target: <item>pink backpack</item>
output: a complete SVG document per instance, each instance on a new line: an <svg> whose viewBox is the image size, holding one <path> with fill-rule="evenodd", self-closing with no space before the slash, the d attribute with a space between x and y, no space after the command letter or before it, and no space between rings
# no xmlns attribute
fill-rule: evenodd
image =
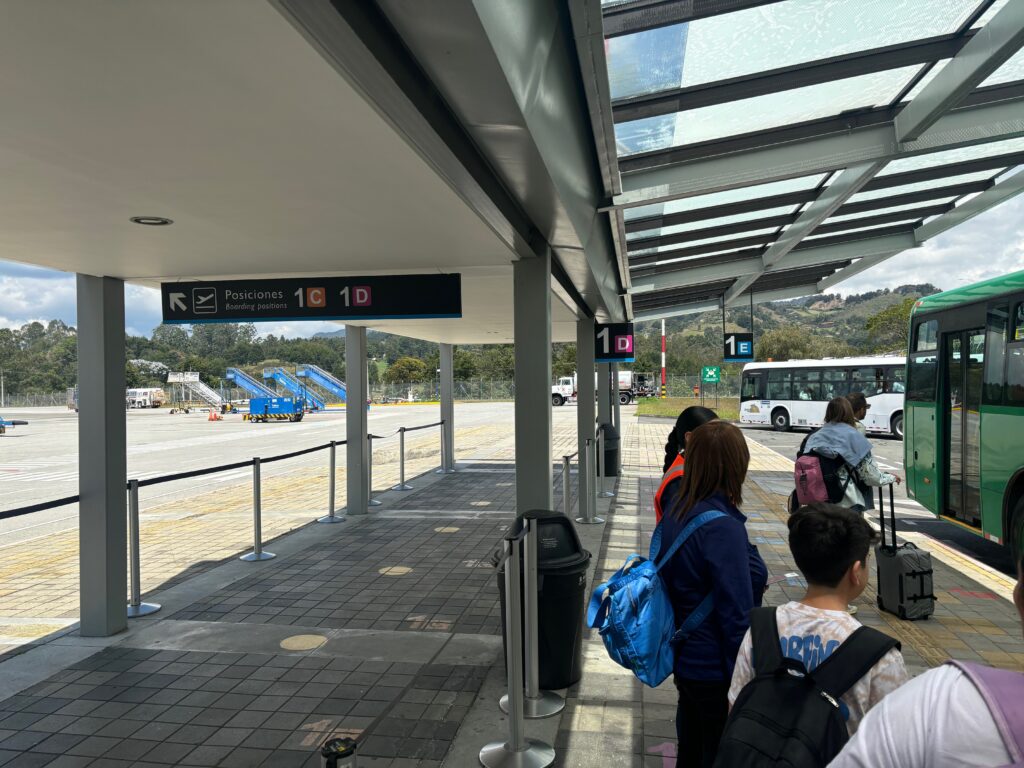
<svg viewBox="0 0 1024 768"><path fill-rule="evenodd" d="M796 460L794 470L794 479L798 504L802 506L814 502L830 502L829 495L821 465L817 456L812 454L800 455Z"/></svg>

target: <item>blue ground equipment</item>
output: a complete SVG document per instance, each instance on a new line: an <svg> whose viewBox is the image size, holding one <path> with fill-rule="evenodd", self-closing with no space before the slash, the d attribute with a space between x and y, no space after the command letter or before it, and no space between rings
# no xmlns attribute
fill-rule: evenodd
<svg viewBox="0 0 1024 768"><path fill-rule="evenodd" d="M301 379L307 379L318 387L324 390L337 398L338 402L346 402L347 397L346 392L346 387L344 383L318 366L310 364L306 364L298 367L296 373L297 377Z"/></svg>
<svg viewBox="0 0 1024 768"><path fill-rule="evenodd" d="M251 422L262 423L270 421L284 421L297 422L302 420L305 409L305 403L302 398L282 397L259 397L250 399L250 411L246 418Z"/></svg>
<svg viewBox="0 0 1024 768"><path fill-rule="evenodd" d="M263 374L264 380L273 380L295 396L303 398L310 410L322 410L326 407L324 400L315 393L306 385L282 367L272 367L264 369Z"/></svg>
<svg viewBox="0 0 1024 768"><path fill-rule="evenodd" d="M228 368L226 374L226 379L234 382L240 387L244 389L253 397L262 397L271 398L275 397L277 393L240 369L234 368Z"/></svg>
<svg viewBox="0 0 1024 768"><path fill-rule="evenodd" d="M0 417L0 435L4 435L8 428L12 428L16 426L21 426L28 425L28 421L18 420L6 420L2 417Z"/></svg>

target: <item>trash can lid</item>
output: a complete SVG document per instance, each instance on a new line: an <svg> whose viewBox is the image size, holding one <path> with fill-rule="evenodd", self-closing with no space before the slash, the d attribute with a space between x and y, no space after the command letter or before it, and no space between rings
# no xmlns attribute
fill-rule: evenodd
<svg viewBox="0 0 1024 768"><path fill-rule="evenodd" d="M524 519L536 520L538 528L537 547L538 570L545 571L578 565L589 560L590 554L584 550L572 520L560 512L549 510L530 510L518 515L516 523L516 531L521 527Z"/></svg>
<svg viewBox="0 0 1024 768"><path fill-rule="evenodd" d="M615 425L611 423L605 423L598 427L599 431L603 432L606 441L613 438L618 440L619 436L619 433Z"/></svg>
<svg viewBox="0 0 1024 768"><path fill-rule="evenodd" d="M349 757L355 753L357 742L351 738L346 737L344 738L333 738L326 741L321 748L321 756L325 758L334 757Z"/></svg>

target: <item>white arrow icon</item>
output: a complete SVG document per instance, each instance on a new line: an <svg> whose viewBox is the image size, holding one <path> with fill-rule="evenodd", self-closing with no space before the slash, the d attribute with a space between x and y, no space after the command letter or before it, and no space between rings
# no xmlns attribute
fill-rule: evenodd
<svg viewBox="0 0 1024 768"><path fill-rule="evenodd" d="M174 292L169 295L169 301L170 309L173 310L187 311L187 305L183 300L187 294L184 293Z"/></svg>

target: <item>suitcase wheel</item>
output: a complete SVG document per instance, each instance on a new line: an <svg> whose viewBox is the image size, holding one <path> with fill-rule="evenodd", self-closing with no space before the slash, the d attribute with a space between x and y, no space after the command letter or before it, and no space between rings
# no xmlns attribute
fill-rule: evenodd
<svg viewBox="0 0 1024 768"><path fill-rule="evenodd" d="M877 596L876 599L877 606L880 610L884 608L883 603L881 596Z"/></svg>
<svg viewBox="0 0 1024 768"><path fill-rule="evenodd" d="M902 620L906 620L907 617L905 609L902 605L898 609L898 617Z"/></svg>

